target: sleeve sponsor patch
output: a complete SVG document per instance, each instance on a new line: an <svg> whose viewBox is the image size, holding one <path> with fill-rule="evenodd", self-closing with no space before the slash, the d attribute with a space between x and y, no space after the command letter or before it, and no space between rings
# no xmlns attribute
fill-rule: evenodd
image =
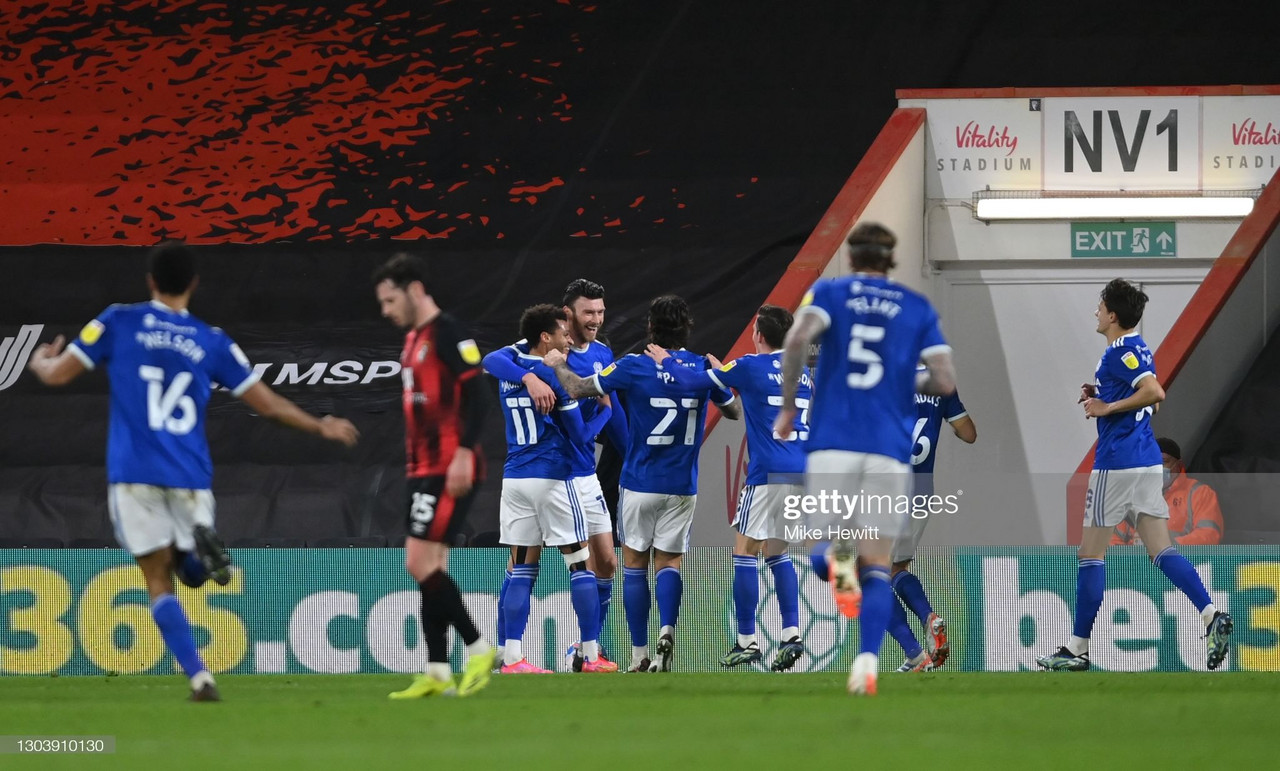
<svg viewBox="0 0 1280 771"><path fill-rule="evenodd" d="M100 338L105 329L104 325L99 320L95 319L84 326L79 335L79 340L87 345L94 345Z"/></svg>
<svg viewBox="0 0 1280 771"><path fill-rule="evenodd" d="M466 364L474 366L481 362L481 354L475 341L471 339L467 339L459 342L457 348L462 359Z"/></svg>
<svg viewBox="0 0 1280 771"><path fill-rule="evenodd" d="M814 291L811 287L805 294L800 302L799 307L805 307L811 305L814 300Z"/></svg>
<svg viewBox="0 0 1280 771"><path fill-rule="evenodd" d="M1139 361L1136 355L1132 351L1126 352L1121 356L1121 360L1128 369L1135 370L1139 367Z"/></svg>
<svg viewBox="0 0 1280 771"><path fill-rule="evenodd" d="M606 377L616 370L616 363L612 363L599 372L599 377Z"/></svg>
<svg viewBox="0 0 1280 771"><path fill-rule="evenodd" d="M736 367L738 362L737 359L729 362L722 365L719 369L720 372L727 372Z"/></svg>

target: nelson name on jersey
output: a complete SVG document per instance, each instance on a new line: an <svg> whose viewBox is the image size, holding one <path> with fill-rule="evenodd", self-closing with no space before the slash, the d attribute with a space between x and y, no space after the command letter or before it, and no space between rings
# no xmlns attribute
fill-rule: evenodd
<svg viewBox="0 0 1280 771"><path fill-rule="evenodd" d="M200 363L206 356L204 349L194 340L181 334L160 330L138 331L135 335L135 341L148 350L167 349L180 353L195 363Z"/></svg>

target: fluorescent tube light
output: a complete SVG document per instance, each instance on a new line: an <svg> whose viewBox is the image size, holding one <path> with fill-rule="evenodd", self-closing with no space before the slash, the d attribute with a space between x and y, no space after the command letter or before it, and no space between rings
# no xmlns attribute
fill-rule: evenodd
<svg viewBox="0 0 1280 771"><path fill-rule="evenodd" d="M975 216L982 220L1080 220L1222 218L1243 218L1251 212L1254 205L1254 198L1245 196L1237 197L1213 197L1160 195L1147 197L1098 195L1092 196L978 198L975 204Z"/></svg>

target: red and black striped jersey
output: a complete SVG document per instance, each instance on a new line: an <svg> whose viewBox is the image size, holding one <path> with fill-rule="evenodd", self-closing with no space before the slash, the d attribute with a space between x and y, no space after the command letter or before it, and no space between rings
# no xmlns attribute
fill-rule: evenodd
<svg viewBox="0 0 1280 771"><path fill-rule="evenodd" d="M445 474L464 435L478 435L479 427L466 426L463 411L463 385L481 374L479 348L457 319L443 312L429 323L407 333L401 357L406 438L406 475L413 478Z"/></svg>

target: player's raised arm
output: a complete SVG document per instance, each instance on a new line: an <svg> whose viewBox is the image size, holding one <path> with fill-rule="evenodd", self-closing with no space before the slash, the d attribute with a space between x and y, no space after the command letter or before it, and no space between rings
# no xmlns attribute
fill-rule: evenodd
<svg viewBox="0 0 1280 771"><path fill-rule="evenodd" d="M573 398L582 398L602 396L604 394L598 387L594 379L585 379L578 376L569 369L566 356L561 352L552 350L544 358L544 363L555 371L561 385Z"/></svg>
<svg viewBox="0 0 1280 771"><path fill-rule="evenodd" d="M40 379L42 383L51 386L62 386L71 382L86 371L86 365L68 349L64 348L65 338L59 334L52 343L42 344L36 348L27 368Z"/></svg>
<svg viewBox="0 0 1280 771"><path fill-rule="evenodd" d="M704 389L723 388L723 385L715 380L711 370L696 370L688 367L676 366L666 369L665 362L672 357L670 353L660 346L651 343L646 347L645 355L655 362L663 370L669 372L676 383L682 387L690 389Z"/></svg>
<svg viewBox="0 0 1280 771"><path fill-rule="evenodd" d="M917 392L927 395L940 396L948 396L956 391L956 375L949 347L948 349L931 352L926 351L922 357L922 361L926 367L926 371L917 375Z"/></svg>
<svg viewBox="0 0 1280 771"><path fill-rule="evenodd" d="M274 392L270 387L259 381L254 383L238 397L258 414L286 426L352 447L358 442L359 432L351 422L345 419L328 416L317 418L306 412L288 399Z"/></svg>
<svg viewBox="0 0 1280 771"><path fill-rule="evenodd" d="M774 430L780 439L787 440L794 432L794 423L797 412L795 400L801 375L805 365L811 343L824 331L829 322L826 312L812 305L805 305L798 311L795 321L784 340L782 370L782 404L774 425Z"/></svg>
<svg viewBox="0 0 1280 771"><path fill-rule="evenodd" d="M483 369L496 378L510 382L520 382L525 385L539 412L543 414L549 414L556 404L556 394L550 385L542 380L535 374L519 366L515 361L520 352L513 346L507 346L496 350L485 356L482 362Z"/></svg>

